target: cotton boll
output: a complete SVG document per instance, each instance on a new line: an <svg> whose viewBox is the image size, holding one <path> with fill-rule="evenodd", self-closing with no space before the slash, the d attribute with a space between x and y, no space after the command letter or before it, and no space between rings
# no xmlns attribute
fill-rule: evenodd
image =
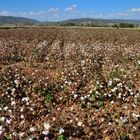
<svg viewBox="0 0 140 140"><path fill-rule="evenodd" d="M49 123L47 122L45 122L44 125L45 130L49 130L51 127Z"/></svg>

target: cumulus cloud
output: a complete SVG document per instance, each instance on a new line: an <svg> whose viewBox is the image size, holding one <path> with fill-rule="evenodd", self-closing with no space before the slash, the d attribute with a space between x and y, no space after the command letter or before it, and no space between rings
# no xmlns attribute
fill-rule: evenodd
<svg viewBox="0 0 140 140"><path fill-rule="evenodd" d="M69 7L67 7L63 10L66 12L71 12L75 11L75 10L77 7L77 5L73 5Z"/></svg>
<svg viewBox="0 0 140 140"><path fill-rule="evenodd" d="M29 17L33 17L40 16L46 13L46 11L44 9L43 11L39 11L35 12L36 11L23 12L17 12L16 15L21 16Z"/></svg>
<svg viewBox="0 0 140 140"><path fill-rule="evenodd" d="M10 15L9 11L4 10L0 12L1 17L2 16L6 16Z"/></svg>
<svg viewBox="0 0 140 140"><path fill-rule="evenodd" d="M140 12L140 8L133 8L131 9L127 10L130 12Z"/></svg>
<svg viewBox="0 0 140 140"><path fill-rule="evenodd" d="M59 12L59 8L51 8L47 10L49 11L47 12L52 13L58 13Z"/></svg>

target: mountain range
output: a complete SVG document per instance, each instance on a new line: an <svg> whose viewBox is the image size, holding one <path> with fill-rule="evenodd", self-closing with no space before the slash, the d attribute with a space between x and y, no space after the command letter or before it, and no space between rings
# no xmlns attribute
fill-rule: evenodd
<svg viewBox="0 0 140 140"><path fill-rule="evenodd" d="M102 24L114 24L125 23L140 24L140 20L136 20L126 19L101 19L87 18L80 18L78 19L71 19L63 21L61 22L63 23L67 23L71 22L77 24L83 23L87 23Z"/></svg>
<svg viewBox="0 0 140 140"><path fill-rule="evenodd" d="M21 17L4 16L0 16L0 25L7 24L17 24L24 23L39 24L46 24L50 25L59 24L57 23L61 24L70 23L70 22L75 24L78 25L84 23L102 24L114 24L125 23L140 24L140 20L123 19L101 19L87 18L71 19L66 20L57 22L51 22L49 21L41 22L37 20L27 18Z"/></svg>

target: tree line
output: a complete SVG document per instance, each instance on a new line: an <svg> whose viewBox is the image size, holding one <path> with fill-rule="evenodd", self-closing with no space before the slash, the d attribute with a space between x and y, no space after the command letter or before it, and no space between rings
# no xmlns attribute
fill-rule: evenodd
<svg viewBox="0 0 140 140"><path fill-rule="evenodd" d="M139 24L125 23L111 24L105 24L91 23L83 23L77 24L73 22L69 22L65 23L59 23L56 25L63 26L78 26L93 27L106 27L121 28L136 28L140 26Z"/></svg>

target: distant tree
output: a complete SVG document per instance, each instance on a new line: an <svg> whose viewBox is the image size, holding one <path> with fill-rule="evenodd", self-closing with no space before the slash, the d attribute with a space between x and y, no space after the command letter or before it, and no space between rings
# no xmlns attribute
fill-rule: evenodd
<svg viewBox="0 0 140 140"><path fill-rule="evenodd" d="M137 24L136 27L137 29L140 25L140 24Z"/></svg>
<svg viewBox="0 0 140 140"><path fill-rule="evenodd" d="M72 22L66 22L68 23L64 23L58 24L61 26L76 26L76 24Z"/></svg>
<svg viewBox="0 0 140 140"><path fill-rule="evenodd" d="M112 27L115 28L119 29L120 26L117 24L113 24Z"/></svg>
<svg viewBox="0 0 140 140"><path fill-rule="evenodd" d="M76 26L76 24L72 22L68 22L67 24L66 22L66 26Z"/></svg>
<svg viewBox="0 0 140 140"><path fill-rule="evenodd" d="M84 23L80 23L80 26L84 26Z"/></svg>
<svg viewBox="0 0 140 140"><path fill-rule="evenodd" d="M120 27L123 28L134 28L136 26L134 24L128 23L120 23Z"/></svg>
<svg viewBox="0 0 140 140"><path fill-rule="evenodd" d="M134 28L136 26L134 24L128 23L122 23L118 24L113 24L112 27L117 28Z"/></svg>
<svg viewBox="0 0 140 140"><path fill-rule="evenodd" d="M23 22L22 24L26 26L31 26L35 24L31 22L30 22Z"/></svg>

